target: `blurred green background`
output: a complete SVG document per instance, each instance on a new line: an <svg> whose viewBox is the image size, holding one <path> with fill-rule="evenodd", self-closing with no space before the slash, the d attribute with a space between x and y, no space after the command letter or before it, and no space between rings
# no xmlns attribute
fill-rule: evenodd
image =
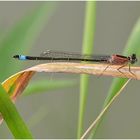
<svg viewBox="0 0 140 140"><path fill-rule="evenodd" d="M35 40L35 43L31 44L33 47L28 53L18 47L17 51L9 53L9 60L11 65L24 65L24 69L41 62L20 62L12 58L12 55L16 53L32 55L38 55L43 51L48 50L54 50L76 52L81 52L83 35L85 12L85 2L0 2L0 38L3 38L7 32L19 22L36 8L42 4L47 3L51 10L46 22L42 26L42 30L38 34ZM76 79L78 83L73 86L56 90L43 92L45 93L28 96L21 96L16 103L18 110L31 130L32 133L35 138L76 138L79 98L79 83L78 85L79 75L73 74L58 74L38 73L33 77L32 81L43 78L51 82L54 80L59 80L68 79L69 81ZM99 54L110 54L117 53L122 54L122 52L129 36L134 26L140 15L140 2L96 2L96 25L94 49L94 53ZM132 80L120 96L111 107L107 113L96 135L96 138L140 138L139 130L140 128L140 120L139 122L140 114L139 107L140 103L139 101L140 97L139 90L139 81ZM105 98L108 92L112 79L111 77L103 77L91 76L90 83L90 90L88 98L85 121L85 128L87 128L96 117L101 109ZM5 123L0 126L0 138L13 138ZM2 80L19 71L19 69L16 69L12 72L7 74ZM5 59L1 60L6 64ZM23 47L25 46L18 46Z"/></svg>

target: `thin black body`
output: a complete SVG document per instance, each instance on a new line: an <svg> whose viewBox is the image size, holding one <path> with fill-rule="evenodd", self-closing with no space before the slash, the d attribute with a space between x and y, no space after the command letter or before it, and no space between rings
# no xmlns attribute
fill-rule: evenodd
<svg viewBox="0 0 140 140"><path fill-rule="evenodd" d="M44 56L32 56L18 55L12 56L15 58L21 60L43 60L64 61L80 61L89 62L106 63L118 65L123 65L129 63L133 64L137 61L136 54L132 54L132 55L127 57L127 56L120 55L116 54L110 55L112 56L107 55L103 56L105 55L84 55L72 53L62 52L48 51L41 54Z"/></svg>
<svg viewBox="0 0 140 140"><path fill-rule="evenodd" d="M84 58L80 58L76 57L78 58L70 57L65 58L67 57L40 57L30 56L26 56L26 59L29 60L47 60L62 61L83 61L98 62L107 62L110 57L111 56L106 57L108 56L101 58L102 57L97 58L93 58L95 57L91 58L86 58L82 57Z"/></svg>

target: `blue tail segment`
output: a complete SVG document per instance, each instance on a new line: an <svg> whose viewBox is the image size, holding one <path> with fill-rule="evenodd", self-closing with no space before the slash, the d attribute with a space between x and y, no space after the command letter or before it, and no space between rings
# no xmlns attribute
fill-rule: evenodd
<svg viewBox="0 0 140 140"><path fill-rule="evenodd" d="M19 60L27 60L26 56L24 55L19 55Z"/></svg>

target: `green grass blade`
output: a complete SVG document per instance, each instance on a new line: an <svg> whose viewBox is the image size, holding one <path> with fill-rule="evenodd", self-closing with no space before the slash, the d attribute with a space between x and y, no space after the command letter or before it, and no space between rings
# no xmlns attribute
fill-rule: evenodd
<svg viewBox="0 0 140 140"><path fill-rule="evenodd" d="M125 49L124 50L124 54L127 55L131 55L132 53L136 53L137 56L140 57L140 18L134 27L126 45ZM108 96L107 96L103 106L103 108L108 104L114 95L116 95L116 94L125 83L126 83L127 79L117 78L116 77L113 81L109 91ZM102 122L100 121L99 122L96 127L95 127L91 133L90 138L93 138L95 136L97 129L98 128L100 123ZM102 116L102 119L101 120L104 118Z"/></svg>
<svg viewBox="0 0 140 140"><path fill-rule="evenodd" d="M105 101L103 107L105 107L115 95L125 83L126 83L127 79L121 78L115 78L113 81L111 86L109 92L108 96L107 96Z"/></svg>
<svg viewBox="0 0 140 140"><path fill-rule="evenodd" d="M35 42L37 37L38 37L40 32L45 26L47 21L50 14L50 11L54 9L52 8L55 7L47 4L49 3L45 2L44 3L40 5L31 11L28 11L26 15L7 33L4 38L0 39L0 61L1 67L0 71L2 74L0 78L1 82L2 81L6 78L13 73L23 65L21 62L15 62L15 60L11 57L16 54L20 54L23 52L25 53L29 51L32 47Z"/></svg>
<svg viewBox="0 0 140 140"><path fill-rule="evenodd" d="M27 88L23 94L24 95L40 94L42 94L44 91L45 93L52 90L56 90L69 87L74 87L72 86L76 85L77 82L74 80L69 81L67 80L63 80L59 81L61 80L57 81L59 80L52 81L42 80L38 80L40 81L36 81L30 84Z"/></svg>
<svg viewBox="0 0 140 140"><path fill-rule="evenodd" d="M19 114L15 106L12 102L8 95L5 91L1 85L0 86L0 111L4 119L5 120L8 127L12 133L15 138L17 139L22 138L26 138L31 139L32 137L31 133L30 132L22 119Z"/></svg>
<svg viewBox="0 0 140 140"><path fill-rule="evenodd" d="M129 38L125 48L124 50L124 54L127 55L131 55L132 53L136 53L137 56L140 57L140 19L138 19L138 20L132 31L132 32Z"/></svg>
<svg viewBox="0 0 140 140"><path fill-rule="evenodd" d="M88 1L86 5L86 10L85 27L84 31L83 46L83 53L87 54L91 54L93 50L93 43L95 28L95 15L96 5L95 1L91 2L93 1ZM87 75L81 75L80 84L80 97L79 112L78 127L77 134L77 138L81 138L80 137L83 131L84 114L86 105L87 96L89 87L88 88L89 82L89 76Z"/></svg>
<svg viewBox="0 0 140 140"><path fill-rule="evenodd" d="M137 57L140 57L140 19L139 19L132 32L129 39L128 40L127 44L124 50L124 54L127 55L131 55L132 53L136 53ZM128 79L116 78L115 78L112 83L112 85L109 91L109 93L105 101L104 106L106 106L112 97L113 96L117 93L115 92L119 92L117 91L120 90L120 89L127 80Z"/></svg>

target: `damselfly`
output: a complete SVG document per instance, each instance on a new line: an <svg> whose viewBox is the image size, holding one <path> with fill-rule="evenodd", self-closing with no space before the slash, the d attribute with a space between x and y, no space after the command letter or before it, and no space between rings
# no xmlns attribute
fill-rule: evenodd
<svg viewBox="0 0 140 140"><path fill-rule="evenodd" d="M122 73L122 72L119 70L125 66L129 65L129 72L133 74L134 75L131 71L130 68L130 64L133 64L137 62L137 59L136 54L133 54L129 56L125 56L116 54L110 55L85 55L73 53L64 52L52 51L45 51L47 52L43 52L41 56L31 56L19 55L15 55L12 57L20 60L45 60L62 61L66 61L77 62L75 61L81 62L79 61L89 62L102 63L109 64L105 69L105 70L107 69L109 65L123 65L121 66L117 69L117 70Z"/></svg>

